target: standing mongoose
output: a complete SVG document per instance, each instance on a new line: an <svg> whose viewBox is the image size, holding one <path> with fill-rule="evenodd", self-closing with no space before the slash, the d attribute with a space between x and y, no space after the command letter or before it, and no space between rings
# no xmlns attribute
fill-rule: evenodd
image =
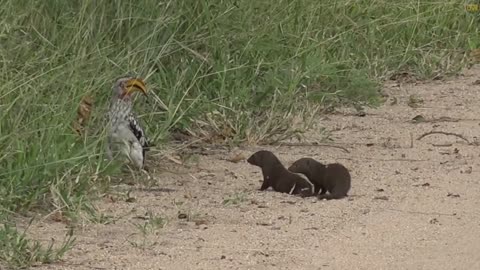
<svg viewBox="0 0 480 270"><path fill-rule="evenodd" d="M265 190L271 186L275 191L284 193L295 194L299 194L303 196L313 196L314 186L307 178L300 174L294 173L287 170L273 153L269 151L262 150L255 153L247 159L247 162L251 164L259 167L262 169L263 179L263 183L260 190Z"/></svg>
<svg viewBox="0 0 480 270"><path fill-rule="evenodd" d="M311 158L301 158L293 163L288 169L290 171L304 174L315 186L314 194L320 193L318 196L319 199L339 199L348 196L347 194L351 187L351 177L348 169L341 164L335 163L325 165ZM328 190L329 194L325 194Z"/></svg>

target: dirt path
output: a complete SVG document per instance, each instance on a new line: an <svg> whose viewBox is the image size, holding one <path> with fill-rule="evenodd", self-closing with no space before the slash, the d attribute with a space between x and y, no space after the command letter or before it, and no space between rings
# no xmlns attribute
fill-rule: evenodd
<svg viewBox="0 0 480 270"><path fill-rule="evenodd" d="M319 129L323 127L330 131L334 142L348 148L350 154L336 148L318 147L270 147L287 166L300 157L309 156L327 162L339 161L352 170L352 188L350 198L336 201L318 201L314 198L304 199L272 192L259 192L261 176L260 170L244 162L234 163L223 160L232 153L221 153L201 157L197 167L181 174L158 173L154 176L159 186L146 190L136 189L129 195L137 199L129 203L119 197L117 201L106 201L99 206L114 218L110 224L89 224L76 231L78 245L66 255L64 262L40 267L42 269L309 269L477 269L480 265L480 149L475 143L475 136L480 136L480 86L473 83L479 78L480 68L476 68L455 79L427 83L384 86L390 100L378 109L369 109L365 117L343 114L327 115L307 136L307 140L315 140ZM46 221L33 227L32 237L44 240L57 236L61 239L66 230L65 224ZM144 234L135 224L153 224L160 219L145 220L148 211L155 217L164 217L167 223L164 227L154 226ZM471 144L455 136L433 135L417 140L418 136L432 130L461 133ZM407 106L411 93L424 100L417 109ZM409 122L416 115L439 120L416 123ZM260 148L240 150L247 156Z"/></svg>

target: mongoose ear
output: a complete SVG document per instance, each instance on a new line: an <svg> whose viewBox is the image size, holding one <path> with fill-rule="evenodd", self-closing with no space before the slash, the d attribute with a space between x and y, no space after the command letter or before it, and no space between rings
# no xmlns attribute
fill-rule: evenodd
<svg viewBox="0 0 480 270"><path fill-rule="evenodd" d="M247 160L248 163L255 163L255 155L251 155Z"/></svg>

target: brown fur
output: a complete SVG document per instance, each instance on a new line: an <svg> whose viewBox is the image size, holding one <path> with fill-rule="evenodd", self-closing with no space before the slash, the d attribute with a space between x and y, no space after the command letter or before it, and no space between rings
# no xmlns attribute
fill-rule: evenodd
<svg viewBox="0 0 480 270"><path fill-rule="evenodd" d="M259 167L262 169L263 177L263 183L260 190L265 190L271 186L275 191L284 193L299 194L305 196L309 196L313 195L313 184L299 174L292 173L285 168L277 157L272 152L263 150L255 153L247 159L247 162L251 164Z"/></svg>
<svg viewBox="0 0 480 270"><path fill-rule="evenodd" d="M348 193L351 187L351 177L349 171L342 164L334 163L325 165L311 158L301 158L293 163L288 169L293 172L301 173L307 176L310 181L315 185L315 194L321 193L318 196L319 199L339 199L348 196ZM325 194L328 190L329 194Z"/></svg>

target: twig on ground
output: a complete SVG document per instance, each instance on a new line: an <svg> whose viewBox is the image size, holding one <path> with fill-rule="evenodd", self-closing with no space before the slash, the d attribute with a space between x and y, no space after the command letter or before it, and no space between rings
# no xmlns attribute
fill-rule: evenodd
<svg viewBox="0 0 480 270"><path fill-rule="evenodd" d="M449 147L453 145L452 143L446 143L444 144L432 144L432 146L439 147Z"/></svg>
<svg viewBox="0 0 480 270"><path fill-rule="evenodd" d="M346 148L342 146L336 145L327 144L315 143L278 143L274 144L272 143L268 145L290 146L297 146L301 147L310 146L329 147L340 149L346 152L346 153L350 153L350 151Z"/></svg>
<svg viewBox="0 0 480 270"><path fill-rule="evenodd" d="M428 215L432 215L449 216L456 216L456 214L454 213L448 213L432 212L428 212L414 211L404 210L389 208L381 208L379 209L394 211L398 212L414 214Z"/></svg>
<svg viewBox="0 0 480 270"><path fill-rule="evenodd" d="M425 137L429 135L435 134L439 134L455 136L464 140L468 143L471 143L462 135L450 132L436 131L431 131L426 133L425 133L418 137L417 140L420 140Z"/></svg>
<svg viewBox="0 0 480 270"><path fill-rule="evenodd" d="M356 157L350 158L340 157L336 159L351 160L355 161L362 160L380 161L387 162L393 161L412 162L426 162L431 160L412 159L405 158L393 159L382 159L363 157Z"/></svg>

